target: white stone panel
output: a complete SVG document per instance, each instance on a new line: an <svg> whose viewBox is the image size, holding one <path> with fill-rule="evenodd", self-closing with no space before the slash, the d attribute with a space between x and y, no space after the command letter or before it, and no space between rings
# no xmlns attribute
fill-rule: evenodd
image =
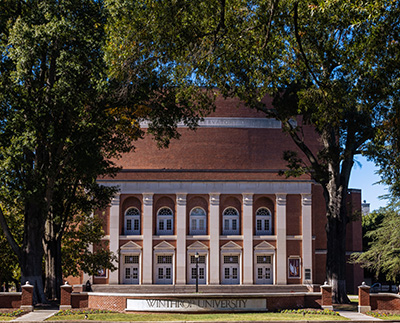
<svg viewBox="0 0 400 323"><path fill-rule="evenodd" d="M276 284L287 284L287 258L286 235L286 194L276 194L276 224L277 246L277 252L276 257L277 261L276 272Z"/></svg>
<svg viewBox="0 0 400 323"><path fill-rule="evenodd" d="M110 213L110 243L109 245L110 251L117 255L119 250L119 225L120 203L120 195L118 194L111 200ZM118 284L118 270L109 273L109 284ZM114 266L118 267L118 263L114 262Z"/></svg>
<svg viewBox="0 0 400 323"><path fill-rule="evenodd" d="M153 193L143 193L143 255L143 273L142 275L143 279L142 284L152 284L152 275L153 267L152 263L153 259L153 248L152 244L153 230Z"/></svg>

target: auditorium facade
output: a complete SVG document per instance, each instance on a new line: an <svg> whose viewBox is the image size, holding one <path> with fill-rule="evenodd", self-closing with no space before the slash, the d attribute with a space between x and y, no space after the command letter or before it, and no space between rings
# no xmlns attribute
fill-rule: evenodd
<svg viewBox="0 0 400 323"><path fill-rule="evenodd" d="M118 255L117 270L113 272L103 271L93 278L93 284L187 285L196 283L196 262L198 266L198 283L209 285L254 285L323 284L325 279L326 240L325 227L325 206L321 187L306 176L291 178L279 175L279 171L287 167L281 156L285 150L298 150L288 135L283 132L280 121L265 118L263 114L247 108L232 99L225 100L217 99L217 109L200 123L196 132L179 125L181 139L172 141L168 149L159 149L150 136L138 141L134 153L126 154L118 161L123 168L115 178L98 180L103 185L118 186L120 190L106 211L102 212L105 222L106 239L111 251ZM358 220L348 226L348 253L361 250L361 226ZM362 272L349 264L347 270L350 290L362 281ZM361 206L361 195L359 190L349 190L349 208L356 212ZM318 138L311 128L306 128L304 134L305 141L315 150L318 146Z"/></svg>

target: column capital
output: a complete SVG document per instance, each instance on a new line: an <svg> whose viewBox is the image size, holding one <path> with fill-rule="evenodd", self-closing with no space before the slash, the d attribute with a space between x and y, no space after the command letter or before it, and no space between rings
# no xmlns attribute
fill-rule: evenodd
<svg viewBox="0 0 400 323"><path fill-rule="evenodd" d="M276 195L276 199L277 205L284 206L286 205L287 195L286 193L277 193L279 194L274 194Z"/></svg>
<svg viewBox="0 0 400 323"><path fill-rule="evenodd" d="M111 202L111 206L118 206L120 202L120 193L116 193L112 199Z"/></svg>
<svg viewBox="0 0 400 323"><path fill-rule="evenodd" d="M184 206L186 205L187 201L187 193L177 193L176 195L176 199L177 205Z"/></svg>
<svg viewBox="0 0 400 323"><path fill-rule="evenodd" d="M142 194L143 198L143 203L145 206L149 206L153 204L153 195L155 194L151 193L144 193Z"/></svg>
<svg viewBox="0 0 400 323"><path fill-rule="evenodd" d="M301 194L302 198L302 205L305 206L311 206L312 204L312 195L310 194Z"/></svg>
<svg viewBox="0 0 400 323"><path fill-rule="evenodd" d="M220 193L209 193L210 199L210 204L215 206L219 205L220 201Z"/></svg>
<svg viewBox="0 0 400 323"><path fill-rule="evenodd" d="M242 193L243 199L243 204L247 206L252 206L253 204L253 195L255 194L251 193Z"/></svg>

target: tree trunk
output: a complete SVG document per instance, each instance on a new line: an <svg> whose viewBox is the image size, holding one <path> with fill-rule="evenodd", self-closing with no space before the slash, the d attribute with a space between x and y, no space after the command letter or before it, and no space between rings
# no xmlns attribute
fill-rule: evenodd
<svg viewBox="0 0 400 323"><path fill-rule="evenodd" d="M328 281L332 287L332 302L335 304L346 304L350 303L346 290L346 226L348 221L346 207L347 187L342 187L344 186L330 190L332 191L327 190L329 197L327 204L327 222L326 226L327 240L327 248L326 271Z"/></svg>
<svg viewBox="0 0 400 323"><path fill-rule="evenodd" d="M43 273L42 264L44 254L43 245L43 239L44 225L42 219L43 217L41 212L42 210L37 203L33 202L26 207L27 213L25 217L24 232L24 238L20 261L21 269L21 282L23 286L27 281L34 286L33 300L34 304L41 303L48 303L44 293L42 273Z"/></svg>
<svg viewBox="0 0 400 323"><path fill-rule="evenodd" d="M62 284L62 277L61 254L61 239L54 238L46 242L45 247L45 293L48 299L60 299L60 288Z"/></svg>

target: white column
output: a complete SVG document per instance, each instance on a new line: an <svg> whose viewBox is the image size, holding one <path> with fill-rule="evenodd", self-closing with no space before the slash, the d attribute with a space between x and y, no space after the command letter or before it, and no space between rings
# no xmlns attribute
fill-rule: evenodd
<svg viewBox="0 0 400 323"><path fill-rule="evenodd" d="M287 284L287 259L286 236L286 194L276 194L276 224L277 246L277 251L276 256L277 260L276 284Z"/></svg>
<svg viewBox="0 0 400 323"><path fill-rule="evenodd" d="M178 193L176 196L177 209L176 212L177 243L176 254L177 259L176 264L177 264L176 271L176 284L186 284L186 205L187 199L186 201L187 194L183 193Z"/></svg>
<svg viewBox="0 0 400 323"><path fill-rule="evenodd" d="M219 217L219 213L220 193L210 193L210 221L209 225L210 239L210 254L209 252L210 260L210 284L220 284L220 265L219 256L220 252L219 239L220 234Z"/></svg>
<svg viewBox="0 0 400 323"><path fill-rule="evenodd" d="M152 284L152 276L153 270L152 266L153 258L153 244L152 240L153 236L153 193L143 193L143 223L142 230L143 238L143 253L142 260L143 266L142 270L143 284Z"/></svg>
<svg viewBox="0 0 400 323"><path fill-rule="evenodd" d="M303 282L312 283L312 199L311 194L302 194L302 255L303 259L302 263L303 271L302 275L303 279ZM309 269L308 270L310 276L309 279L305 275L305 269Z"/></svg>
<svg viewBox="0 0 400 323"><path fill-rule="evenodd" d="M253 284L253 193L243 193L243 229L243 284Z"/></svg>
<svg viewBox="0 0 400 323"><path fill-rule="evenodd" d="M110 236L110 242L109 247L111 252L118 256L119 252L119 241L120 229L119 225L120 205L120 195L119 193L111 200L110 213L110 226L109 230ZM109 271L109 284L118 284L119 280L119 270L112 271L114 272ZM114 265L118 268L118 262L114 262Z"/></svg>
<svg viewBox="0 0 400 323"><path fill-rule="evenodd" d="M84 285L88 280L92 285L93 283L93 276L86 273L83 273L83 277L82 280L83 278L82 284ZM93 244L90 244L88 247L88 251L91 253L93 253Z"/></svg>

